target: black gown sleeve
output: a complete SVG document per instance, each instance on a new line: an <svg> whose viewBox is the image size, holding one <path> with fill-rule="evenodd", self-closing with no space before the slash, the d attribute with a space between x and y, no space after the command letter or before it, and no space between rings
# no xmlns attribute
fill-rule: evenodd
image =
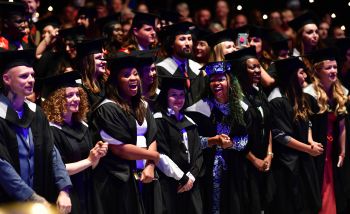
<svg viewBox="0 0 350 214"><path fill-rule="evenodd" d="M195 136L194 136L193 149L192 160L194 160L194 161L190 170L190 172L195 178L200 177L201 177L204 175L203 166L203 157L202 150L200 146L200 141L197 129L195 128L193 131Z"/></svg>

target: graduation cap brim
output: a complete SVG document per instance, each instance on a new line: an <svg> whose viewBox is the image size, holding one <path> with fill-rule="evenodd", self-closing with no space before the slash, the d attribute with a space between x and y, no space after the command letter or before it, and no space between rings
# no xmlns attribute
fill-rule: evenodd
<svg viewBox="0 0 350 214"><path fill-rule="evenodd" d="M61 23L58 17L54 16L51 16L47 17L43 19L42 19L35 23L36 28L41 32L42 32L42 31L45 27L50 25L54 27L55 28L59 28L61 24Z"/></svg>
<svg viewBox="0 0 350 214"><path fill-rule="evenodd" d="M161 92L167 92L169 89L174 88L172 89L184 90L186 87L186 82L189 78L177 76L167 76L159 75L158 78L160 78L162 83L160 88Z"/></svg>
<svg viewBox="0 0 350 214"><path fill-rule="evenodd" d="M10 2L0 1L0 17L7 18L4 16L11 14L23 14L24 16L26 8L24 4L19 2Z"/></svg>
<svg viewBox="0 0 350 214"><path fill-rule="evenodd" d="M160 49L150 49L152 50L136 51L135 51L131 53L137 55L138 66L140 67L144 66L148 66L156 62L157 58L157 54L159 50Z"/></svg>
<svg viewBox="0 0 350 214"><path fill-rule="evenodd" d="M132 54L128 54L123 52L117 52L117 53L109 55L109 57L105 59L107 62L107 67L108 67L110 71L109 80L116 78L121 69L128 68L137 68L138 64L137 54L131 53Z"/></svg>
<svg viewBox="0 0 350 214"><path fill-rule="evenodd" d="M299 16L288 22L288 25L296 32L300 29L307 24L314 24L318 25L318 21L317 17L314 13L310 12L307 12Z"/></svg>
<svg viewBox="0 0 350 214"><path fill-rule="evenodd" d="M208 76L214 75L217 74L231 73L232 69L232 63L229 61L219 61L215 62L210 62L208 63L199 70L204 70Z"/></svg>
<svg viewBox="0 0 350 214"><path fill-rule="evenodd" d="M229 29L208 35L205 39L206 42L207 40L208 45L212 48L218 44L227 41L234 41L234 34L233 30Z"/></svg>
<svg viewBox="0 0 350 214"><path fill-rule="evenodd" d="M41 95L45 98L51 94L55 91L62 88L73 87L81 87L81 76L80 72L76 71L71 71L73 72L68 72L57 75L51 76L40 80L43 88L43 92L45 92Z"/></svg>
<svg viewBox="0 0 350 214"><path fill-rule="evenodd" d="M275 64L277 79L278 84L282 85L285 84L289 84L290 80L291 82L291 77L301 68L305 70L307 69L306 65L303 62L300 57L292 57L285 59L277 60L273 62Z"/></svg>
<svg viewBox="0 0 350 214"><path fill-rule="evenodd" d="M230 60L241 61L250 58L255 58L257 57L256 48L253 46L250 47L241 49L225 55L225 60Z"/></svg>
<svg viewBox="0 0 350 214"><path fill-rule="evenodd" d="M78 57L82 57L87 56L92 54L101 53L103 52L103 43L104 39L103 38L100 38L92 40L88 41L85 41L81 43L77 44L77 51Z"/></svg>
<svg viewBox="0 0 350 214"><path fill-rule="evenodd" d="M313 64L327 60L337 60L338 56L338 53L336 49L334 48L322 48L324 49L319 49L312 52L304 56L307 57Z"/></svg>
<svg viewBox="0 0 350 214"><path fill-rule="evenodd" d="M0 51L0 70L1 74L2 74L9 69L13 67L19 66L23 66L32 67L35 59L35 50L33 49L27 49L23 50L5 51Z"/></svg>
<svg viewBox="0 0 350 214"><path fill-rule="evenodd" d="M58 34L60 38L67 39L77 40L77 39L85 36L85 27L83 26L79 26L75 27L64 29L59 30Z"/></svg>
<svg viewBox="0 0 350 214"><path fill-rule="evenodd" d="M264 39L268 38L268 36L271 31L271 29L261 27L253 25L248 25L249 29L249 37L255 37L259 38Z"/></svg>
<svg viewBox="0 0 350 214"><path fill-rule="evenodd" d="M85 16L89 18L93 18L96 17L97 13L95 8L89 7L83 7L79 8L78 14L78 18L80 16Z"/></svg>
<svg viewBox="0 0 350 214"><path fill-rule="evenodd" d="M182 22L167 26L166 26L161 29L162 34L164 38L170 36L175 36L183 34L192 34L193 30L195 29L195 25L193 23L189 22Z"/></svg>
<svg viewBox="0 0 350 214"><path fill-rule="evenodd" d="M198 28L196 28L192 30L192 34L194 37L195 41L207 41L207 37L212 34L210 31L206 30L202 30Z"/></svg>

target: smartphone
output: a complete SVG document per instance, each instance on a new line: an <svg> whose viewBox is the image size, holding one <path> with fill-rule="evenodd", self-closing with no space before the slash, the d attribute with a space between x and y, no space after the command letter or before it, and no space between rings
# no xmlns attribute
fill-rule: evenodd
<svg viewBox="0 0 350 214"><path fill-rule="evenodd" d="M240 47L244 46L245 48L248 44L248 33L238 33L237 40L237 46Z"/></svg>

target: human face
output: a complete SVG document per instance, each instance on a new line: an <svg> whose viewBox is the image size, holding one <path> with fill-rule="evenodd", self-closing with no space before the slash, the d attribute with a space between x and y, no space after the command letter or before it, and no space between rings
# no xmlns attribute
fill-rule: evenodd
<svg viewBox="0 0 350 214"><path fill-rule="evenodd" d="M258 37L251 37L250 40L250 46L255 46L256 52L257 53L261 53L262 49L262 39Z"/></svg>
<svg viewBox="0 0 350 214"><path fill-rule="evenodd" d="M66 40L65 43L65 48L66 52L68 55L70 59L72 59L76 58L77 54L76 46L74 42L75 41L70 40Z"/></svg>
<svg viewBox="0 0 350 214"><path fill-rule="evenodd" d="M124 42L123 41L123 30L121 24L118 23L113 26L113 30L112 35L113 33L113 38L120 43Z"/></svg>
<svg viewBox="0 0 350 214"><path fill-rule="evenodd" d="M13 14L6 20L9 20L5 23L7 23L7 27L6 32L10 33L13 35L20 36L24 36L26 33L27 22L24 16L17 14Z"/></svg>
<svg viewBox="0 0 350 214"><path fill-rule="evenodd" d="M191 56L192 52L193 43L191 34L179 34L181 35L176 35L173 48L174 48L174 55L181 58L188 58Z"/></svg>
<svg viewBox="0 0 350 214"><path fill-rule="evenodd" d="M80 98L79 89L78 87L67 87L66 90L65 94L66 102L66 107L67 111L71 113L75 113L79 111Z"/></svg>
<svg viewBox="0 0 350 214"><path fill-rule="evenodd" d="M235 19L234 26L236 28L238 28L244 26L248 24L247 18L243 15L237 15Z"/></svg>
<svg viewBox="0 0 350 214"><path fill-rule="evenodd" d="M34 14L37 10L37 9L40 5L40 0L22 0L22 2L26 5L26 9L29 14Z"/></svg>
<svg viewBox="0 0 350 214"><path fill-rule="evenodd" d="M137 41L141 46L146 47L150 45L155 42L156 36L155 30L153 26L151 25L143 24L141 28L139 29L134 28L133 31L134 34L137 40Z"/></svg>
<svg viewBox="0 0 350 214"><path fill-rule="evenodd" d="M103 57L103 53L96 53L95 55L94 53L95 68L95 72L97 76L100 76L106 72L106 62Z"/></svg>
<svg viewBox="0 0 350 214"><path fill-rule="evenodd" d="M248 80L250 84L254 84L254 85L258 84L261 80L261 67L259 61L255 58L249 58L251 59L247 59L246 63L247 67Z"/></svg>
<svg viewBox="0 0 350 214"><path fill-rule="evenodd" d="M204 10L200 10L198 14L198 25L204 27L205 27L209 26L211 18L211 14L209 10L203 9Z"/></svg>
<svg viewBox="0 0 350 214"><path fill-rule="evenodd" d="M299 68L299 70L297 72L297 77L300 87L303 88L307 85L306 81L307 75L303 68Z"/></svg>
<svg viewBox="0 0 350 214"><path fill-rule="evenodd" d="M325 60L324 62L323 60L323 65L321 69L317 73L320 80L322 84L326 86L331 84L335 82L337 79L337 64L336 60Z"/></svg>
<svg viewBox="0 0 350 214"><path fill-rule="evenodd" d="M168 97L167 95L168 101L168 108L169 108L175 111L175 113L179 113L180 111L183 107L185 103L185 92L186 91L177 89L171 88L168 91Z"/></svg>
<svg viewBox="0 0 350 214"><path fill-rule="evenodd" d="M146 86L148 86L152 84L156 81L156 67L154 63L153 64L149 66L145 66L141 69L142 75L142 84Z"/></svg>
<svg viewBox="0 0 350 214"><path fill-rule="evenodd" d="M55 37L57 34L57 28L55 29L52 25L48 25L44 27L42 31L42 36L41 34L42 39L43 39L47 37Z"/></svg>
<svg viewBox="0 0 350 214"><path fill-rule="evenodd" d="M229 8L227 2L222 0L218 1L217 0L216 9L216 16L219 17L223 17L227 16L229 12Z"/></svg>
<svg viewBox="0 0 350 214"><path fill-rule="evenodd" d="M85 15L80 15L77 20L77 24L80 26L84 26L86 28L90 27L89 26L89 18Z"/></svg>
<svg viewBox="0 0 350 214"><path fill-rule="evenodd" d="M236 49L233 41L224 41L226 42L222 42L222 46L223 48L222 52L224 56L225 55L229 53L231 53L235 51L236 51Z"/></svg>
<svg viewBox="0 0 350 214"><path fill-rule="evenodd" d="M10 68L7 72L3 74L3 78L4 84L8 86L9 87L11 92L15 94L19 97L24 98L32 94L35 81L34 76L34 72L33 68L25 66L17 66Z"/></svg>
<svg viewBox="0 0 350 214"><path fill-rule="evenodd" d="M122 96L126 99L131 100L132 97L136 96L139 89L140 83L140 79L137 71L136 68L124 68L119 71L118 78L118 87L120 90Z"/></svg>
<svg viewBox="0 0 350 214"><path fill-rule="evenodd" d="M229 82L227 77L226 74L215 74L211 76L210 77L210 87L212 94L213 92L214 97L218 102L223 103L227 103L228 101L228 96Z"/></svg>
<svg viewBox="0 0 350 214"><path fill-rule="evenodd" d="M127 38L128 34L129 30L130 32L131 24L124 24L123 26L122 24L123 37L126 38Z"/></svg>
<svg viewBox="0 0 350 214"><path fill-rule="evenodd" d="M208 56L209 52L209 47L206 41L198 41L194 49L195 57L198 58L204 58Z"/></svg>
<svg viewBox="0 0 350 214"><path fill-rule="evenodd" d="M304 25L302 33L302 38L304 46L309 47L315 47L317 44L319 40L318 28L317 25L313 24L308 24Z"/></svg>
<svg viewBox="0 0 350 214"><path fill-rule="evenodd" d="M320 23L318 31L319 31L319 35L321 39L326 39L328 36L328 32L330 27L328 23L324 22Z"/></svg>
<svg viewBox="0 0 350 214"><path fill-rule="evenodd" d="M345 32L339 27L335 27L333 30L333 37L336 39L345 38L346 36L345 37Z"/></svg>

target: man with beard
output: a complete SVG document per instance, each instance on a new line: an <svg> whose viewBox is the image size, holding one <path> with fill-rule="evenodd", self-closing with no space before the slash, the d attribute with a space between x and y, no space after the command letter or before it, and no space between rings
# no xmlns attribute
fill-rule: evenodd
<svg viewBox="0 0 350 214"><path fill-rule="evenodd" d="M164 35L164 39L162 42L163 47L167 53L168 57L163 60L156 65L159 77L175 76L188 78L186 82L186 94L189 107L190 106L200 100L204 94L205 88L205 77L204 73L200 69L201 65L194 61L189 58L192 56L192 51L193 43L192 38L191 31L194 27L193 23L187 22L183 22L168 26L162 29ZM159 81L161 85L161 77Z"/></svg>
<svg viewBox="0 0 350 214"><path fill-rule="evenodd" d="M18 50L32 48L34 45L29 42L27 32L26 34L26 29L28 26L28 22L25 16L25 5L22 3L4 2L0 2L0 18L2 22L2 26L0 28L2 31L0 35L0 50Z"/></svg>

